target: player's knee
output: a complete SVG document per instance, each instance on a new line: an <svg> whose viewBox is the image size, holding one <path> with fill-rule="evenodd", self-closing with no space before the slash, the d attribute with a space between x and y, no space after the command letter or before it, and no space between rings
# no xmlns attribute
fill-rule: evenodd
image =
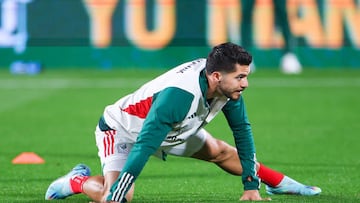
<svg viewBox="0 0 360 203"><path fill-rule="evenodd" d="M222 162L230 158L235 155L236 156L237 154L236 149L225 142L220 140L215 140L210 154L211 154L211 159L210 161L215 163Z"/></svg>

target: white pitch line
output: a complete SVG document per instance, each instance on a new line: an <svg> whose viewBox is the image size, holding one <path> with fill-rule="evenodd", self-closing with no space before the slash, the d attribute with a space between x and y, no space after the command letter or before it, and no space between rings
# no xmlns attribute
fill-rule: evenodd
<svg viewBox="0 0 360 203"><path fill-rule="evenodd" d="M340 78L264 78L252 79L254 80L249 79L249 82L250 86L259 87L281 87L285 88L312 87L360 87L360 78L342 78L338 77Z"/></svg>
<svg viewBox="0 0 360 203"><path fill-rule="evenodd" d="M144 79L116 78L107 79L103 78L88 79L74 78L31 78L27 79L0 79L0 89L64 89L71 88L69 89L105 88L135 88L140 86L148 80ZM249 83L250 87L271 88L277 87L286 88L311 87L360 87L360 78L249 78Z"/></svg>
<svg viewBox="0 0 360 203"><path fill-rule="evenodd" d="M117 79L75 79L56 78L52 79L34 79L24 80L10 79L0 80L0 89L55 89L76 88L128 88L137 87L146 82L146 80L136 79L121 78Z"/></svg>

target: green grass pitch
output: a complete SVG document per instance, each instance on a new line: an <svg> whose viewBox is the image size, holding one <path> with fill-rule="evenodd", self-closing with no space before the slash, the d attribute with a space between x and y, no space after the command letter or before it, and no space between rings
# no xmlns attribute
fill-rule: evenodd
<svg viewBox="0 0 360 203"><path fill-rule="evenodd" d="M303 74L294 76L281 74L278 70L260 70L249 76L250 86L244 93L249 118L252 124L259 161L304 183L316 185L322 188L322 194L314 197L307 197L283 195L271 196L274 202L360 202L360 135L360 70L317 70L305 69ZM104 107L138 87L144 82L161 73L164 70L114 70L110 71L96 70L49 70L34 76L10 75L7 70L1 69L0 76L0 202L44 202L44 194L51 181L67 172L75 165L80 162L88 164L92 169L93 174L100 174L100 167L93 132ZM238 202L243 190L241 178L227 174L212 164L195 160L169 156L166 162L152 157L136 183L134 203L143 202ZM214 136L225 140L233 144L232 137L221 114L206 127ZM47 163L38 165L12 165L11 160L22 152L34 152L44 158ZM75 195L65 200L53 202L90 202L85 195ZM262 185L261 190L262 196L267 196Z"/></svg>

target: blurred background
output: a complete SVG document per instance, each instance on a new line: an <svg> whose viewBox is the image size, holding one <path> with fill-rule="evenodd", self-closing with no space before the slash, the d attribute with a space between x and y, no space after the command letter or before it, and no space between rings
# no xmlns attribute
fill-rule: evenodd
<svg viewBox="0 0 360 203"><path fill-rule="evenodd" d="M312 198L293 196L274 197L278 202L360 202L360 161L359 157L360 105L360 0L92 0L0 0L0 136L0 202L41 202L48 185L79 162L87 163L95 174L101 173L93 132L104 107L136 89L145 82L171 68L188 61L206 56L212 47L220 43L229 41L242 45L254 55L252 67L255 72L249 79L251 88L244 93L258 151L257 156L264 163L302 182L323 188L322 195ZM172 157L166 166L159 160L150 162L137 183L137 202L194 202L194 197L201 202L238 202L242 182L206 163ZM233 145L233 139L223 116L219 116L206 128L215 135ZM11 163L21 152L35 152L44 159L46 164L36 165L29 164L21 165ZM89 202L88 198L79 195L72 197L73 202ZM182 167L185 163L195 167Z"/></svg>
<svg viewBox="0 0 360 203"><path fill-rule="evenodd" d="M48 69L67 68L100 68L104 69L121 68L169 68L186 61L206 56L211 47L222 42L229 41L244 45L254 56L256 68L280 68L280 58L287 52L294 54L304 69L346 68L351 69L360 67L359 55L360 41L360 8L357 0L258 0L254 1L230 0L77 0L0 0L0 68L5 69L17 62L35 62ZM280 9L285 8L285 13Z"/></svg>

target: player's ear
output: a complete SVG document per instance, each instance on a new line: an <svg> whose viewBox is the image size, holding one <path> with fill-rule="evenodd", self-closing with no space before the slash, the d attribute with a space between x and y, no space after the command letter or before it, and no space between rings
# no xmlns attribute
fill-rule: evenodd
<svg viewBox="0 0 360 203"><path fill-rule="evenodd" d="M214 71L212 75L213 75L214 82L215 81L220 82L222 77L222 76L221 72L215 71L215 73Z"/></svg>

